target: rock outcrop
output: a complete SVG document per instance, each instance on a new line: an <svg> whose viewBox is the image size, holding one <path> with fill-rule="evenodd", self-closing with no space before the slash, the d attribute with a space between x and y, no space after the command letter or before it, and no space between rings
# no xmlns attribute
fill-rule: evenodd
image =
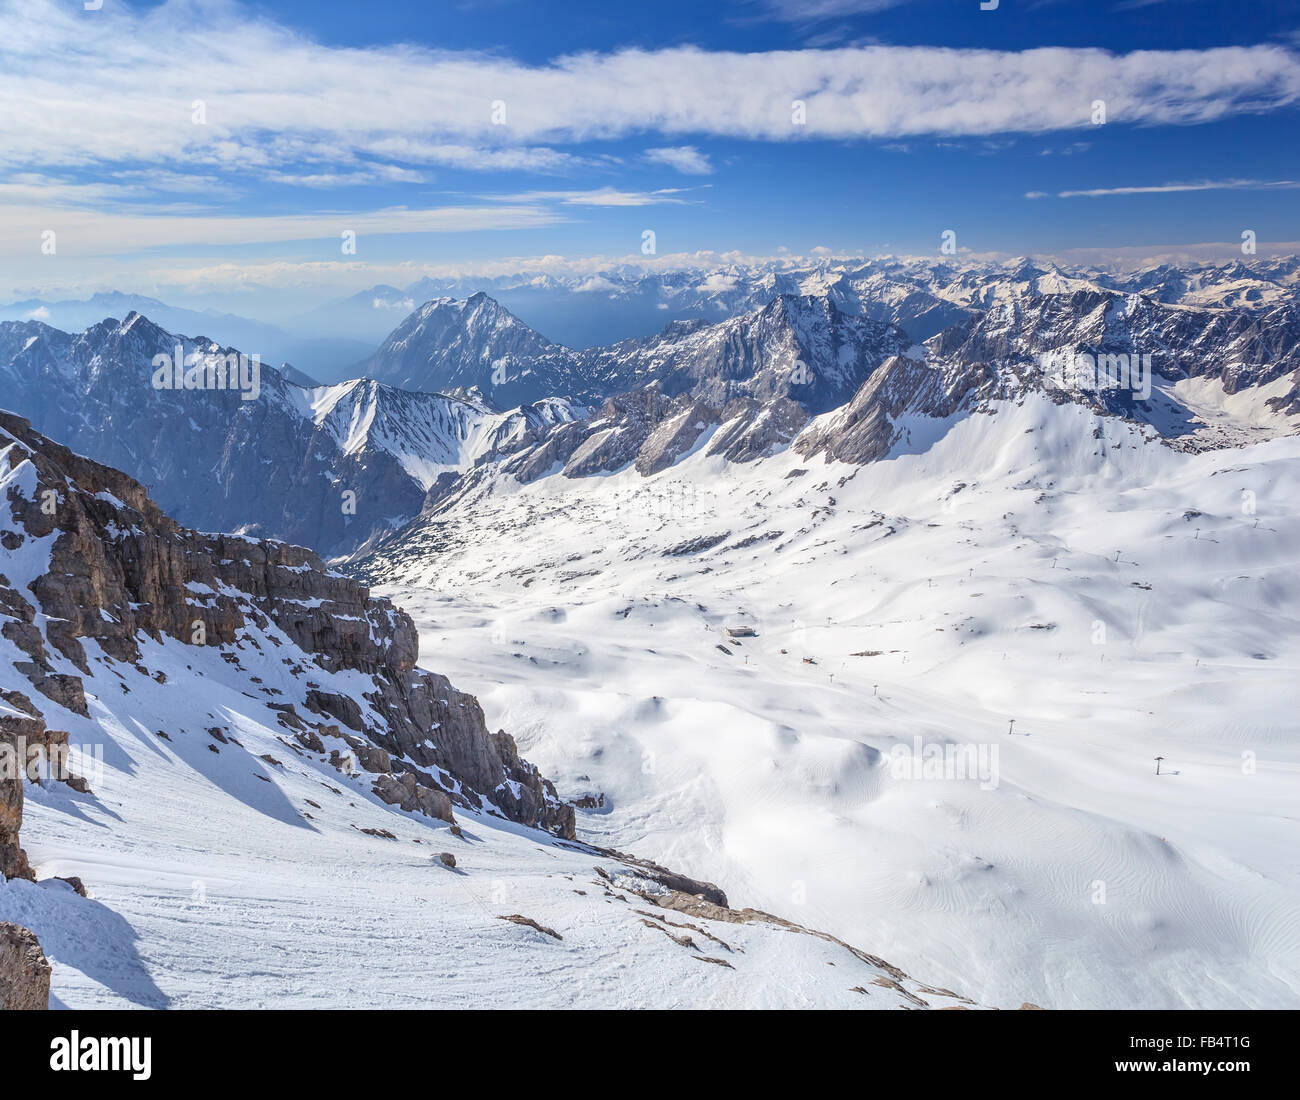
<svg viewBox="0 0 1300 1100"><path fill-rule="evenodd" d="M7 700L0 704L0 878L34 878L28 859L19 842L19 836L23 817L25 753L21 748L30 736L40 738L45 732L45 722L18 711ZM2 692L0 698L11 696L26 699L18 692Z"/></svg>
<svg viewBox="0 0 1300 1100"><path fill-rule="evenodd" d="M28 929L9 922L0 922L0 1011L27 1010L46 1010L49 1006L51 968L35 935Z"/></svg>
<svg viewBox="0 0 1300 1100"><path fill-rule="evenodd" d="M284 543L189 531L166 516L136 481L45 439L21 418L0 411L0 546L35 575L24 585L0 575L0 635L18 651L13 666L39 694L77 714L87 713L80 675L89 675L87 646L140 669L142 639L221 649L228 663L274 660L288 665L304 686L299 702L279 704L280 721L304 745L340 737L365 770L381 773L380 787L389 801L439 817L450 817L451 804L493 810L512 820L572 838L575 814L531 764L521 759L509 734L489 732L476 699L454 689L446 678L417 668L418 635L410 616L349 578L328 570L314 552ZM41 710L28 704L25 712L11 704L0 713L16 733L46 737ZM5 788L0 837L14 834L21 819L21 788ZM316 680L338 674L360 674L368 685L360 690L334 690ZM11 851L7 865L16 871L25 864ZM267 652L259 636L285 652Z"/></svg>

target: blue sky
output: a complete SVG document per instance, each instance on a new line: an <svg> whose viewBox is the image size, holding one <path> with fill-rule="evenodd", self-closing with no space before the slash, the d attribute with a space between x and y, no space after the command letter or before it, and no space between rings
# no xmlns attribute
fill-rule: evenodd
<svg viewBox="0 0 1300 1100"><path fill-rule="evenodd" d="M0 0L0 98L14 105L0 139L0 295L78 294L109 287L176 297L285 294L302 299L463 270L592 269L618 261L672 265L678 258L937 253L942 231L953 229L962 252L1124 262L1185 251L1231 259L1243 228L1255 230L1261 253L1300 250L1300 2L1238 4L1206 0L1005 0L983 12L977 0L734 0L618 4L516 0L133 4L106 0L98 11L64 0ZM643 231L656 233L655 257L641 253ZM341 250L342 233L356 233L356 253ZM1106 102L1106 122L1094 124L1094 101Z"/></svg>

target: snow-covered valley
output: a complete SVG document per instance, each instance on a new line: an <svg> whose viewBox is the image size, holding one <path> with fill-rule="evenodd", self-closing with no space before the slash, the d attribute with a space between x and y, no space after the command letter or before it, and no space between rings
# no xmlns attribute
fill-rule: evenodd
<svg viewBox="0 0 1300 1100"><path fill-rule="evenodd" d="M1300 1002L1300 743L1296 685L1300 662L1300 438L1277 438L1234 450L1178 453L1131 423L1033 395L984 415L912 423L890 459L858 467L784 453L744 466L696 452L656 477L546 478L522 487L500 478L404 534L395 550L364 562L364 574L416 618L424 660L479 696L491 724L506 726L566 797L604 794L605 806L579 811L578 834L726 884L734 899L830 931L983 1003L1081 1007L1293 1007ZM954 742L982 752L995 780L908 777L892 753Z"/></svg>
<svg viewBox="0 0 1300 1100"><path fill-rule="evenodd" d="M504 732L490 733L477 703L439 675L416 668L417 635L410 619L297 547L180 529L127 476L69 453L8 413L0 413L0 823L0 921L6 936L0 1003L8 1007L572 1007L973 1007L964 996L918 981L865 949L776 915L734 908L718 886L574 838L574 813ZM14 942L36 944L15 974Z"/></svg>
<svg viewBox="0 0 1300 1100"><path fill-rule="evenodd" d="M890 974L828 939L762 923L734 923L663 909L633 892L634 874L617 861L489 815L458 811L460 838L445 823L403 814L372 796L367 783L289 749L262 707L222 679L224 662L215 655L200 667L211 682L178 713L174 693L141 678L127 697L106 681L83 735L106 747L105 769L93 800L61 789L29 788L24 838L42 882L0 881L0 918L32 928L54 965L51 1008L438 1008L909 1007L966 1003L911 980L885 987ZM144 656L150 668L180 675L159 647ZM201 727L219 722L233 743L215 745ZM83 900L55 876L81 877L91 896ZM563 938L504 918L518 915ZM455 856L455 869L440 864L442 851Z"/></svg>

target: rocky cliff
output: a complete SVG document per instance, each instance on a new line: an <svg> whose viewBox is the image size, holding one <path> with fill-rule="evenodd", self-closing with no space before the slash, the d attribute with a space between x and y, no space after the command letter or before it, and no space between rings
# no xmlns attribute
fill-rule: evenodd
<svg viewBox="0 0 1300 1100"><path fill-rule="evenodd" d="M574 809L559 799L552 784L521 758L509 734L489 732L477 700L454 689L445 677L417 668L418 637L411 619L387 600L372 598L365 587L326 568L312 551L279 542L198 533L180 526L161 511L138 482L48 440L17 416L0 411L0 672L13 671L0 680L0 739L12 744L60 744L68 735L51 729L60 714L88 715L85 679L93 662L163 681L146 663L146 645L218 650L223 660L248 681L244 692L260 691L299 751L326 756L340 768L370 773L375 794L400 808L451 820L454 805L486 810L526 825L573 837ZM16 836L22 819L22 780L17 776L0 785L0 869L9 877L31 875ZM265 686L274 667L279 687Z"/></svg>
<svg viewBox="0 0 1300 1100"><path fill-rule="evenodd" d="M0 922L0 1011L29 1010L43 1010L48 1008L51 974L51 968L36 937L30 930L9 922Z"/></svg>

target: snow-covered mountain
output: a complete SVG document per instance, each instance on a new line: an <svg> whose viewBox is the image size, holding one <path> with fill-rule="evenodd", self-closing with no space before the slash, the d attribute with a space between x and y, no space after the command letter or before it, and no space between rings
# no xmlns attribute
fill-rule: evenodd
<svg viewBox="0 0 1300 1100"><path fill-rule="evenodd" d="M845 402L878 365L891 356L905 353L913 342L898 327L842 311L826 297L781 295L753 312L711 324L702 321L671 323L657 336L582 352L581 366L598 394L609 395L635 390L653 382L670 397L685 395L719 409L736 400L749 398L763 405L782 399L795 401L814 414Z"/></svg>
<svg viewBox="0 0 1300 1100"><path fill-rule="evenodd" d="M782 397L795 399L812 411L823 411L845 401L882 359L905 350L912 341L894 326L843 312L827 297L780 295L750 313L712 323L703 321L671 323L654 336L576 352L550 343L482 292L464 301L438 299L427 303L404 320L364 369L366 375L404 388L440 392L476 389L490 396L499 407L561 395L594 402L655 383L672 398L685 393L718 407L743 396L765 402Z"/></svg>
<svg viewBox="0 0 1300 1100"><path fill-rule="evenodd" d="M643 859L575 840L574 809L501 732L490 733L478 701L417 664L420 643L410 617L298 547L183 529L160 511L137 482L45 439L21 419L0 411L0 757L1 1007L268 1007L974 1007L971 998L915 980L883 959L788 918L730 906L724 890Z"/></svg>
<svg viewBox="0 0 1300 1100"><path fill-rule="evenodd" d="M217 310L196 310L175 306L146 295L109 291L94 294L85 299L30 298L0 306L0 321L39 321L69 333L89 328L106 317L124 317L133 311L144 315L171 332L204 332L220 343L258 354L265 362L292 362L303 369L304 376L335 376L337 372L367 355L375 344L338 334L325 338L312 334L314 330L305 326L297 334L277 325Z"/></svg>
<svg viewBox="0 0 1300 1100"><path fill-rule="evenodd" d="M416 312L385 347L401 353L403 366L386 372L410 378L421 373L420 362L428 361L428 385L472 384L500 403L558 390L598 407L594 416L564 420L526 446L498 449L497 458L511 458L516 473L526 481L559 465L570 476L609 471L636 460L643 469L659 468L687 448L702 429L722 416L737 422L714 445L734 458L751 458L790 441L811 415L839 406L888 358L913 353L910 338L894 325L843 312L827 297L782 295L751 313L713 323L701 321L671 323L655 336L577 352L551 346L481 294L464 302L436 301ZM440 499L456 482L440 481L434 499Z"/></svg>
<svg viewBox="0 0 1300 1100"><path fill-rule="evenodd" d="M220 362L237 353L205 339L178 338L137 314L68 335L35 321L0 323L0 375L12 404L41 428L153 485L159 501L187 523L291 539L333 555L368 547L417 515L478 484L491 482L497 466L523 483L556 471L571 477L609 473L631 464L651 475L690 452L707 434L707 453L747 462L793 444L799 452L867 462L890 452L908 416L935 420L976 412L990 401L1043 392L1148 426L1181 447L1228 445L1259 436L1293 432L1300 412L1300 308L1292 300L1253 308L1194 305L1161 299L1186 295L1187 286L1242 280L1245 266L1184 272L1177 295L1173 270L1154 269L1137 279L1144 289L1113 288L1117 279L1024 261L997 267L885 260L851 273L832 269L795 277L770 273L756 294L777 294L746 314L668 323L655 335L574 351L548 341L483 292L462 300L439 298L413 311L369 366L381 379L305 387L264 366L255 392L156 389L154 359L181 347L182 355ZM918 345L894 322L927 308L931 317L959 319ZM1293 290L1296 265L1275 261L1252 276ZM731 292L718 280L714 295L741 294L745 283L735 270Z"/></svg>
<svg viewBox="0 0 1300 1100"><path fill-rule="evenodd" d="M893 324L843 313L830 297L782 295L754 313L712 324L678 321L653 338L573 353L572 364L588 394L613 393L589 417L566 420L519 447L497 449L491 462L439 482L424 504L426 512L491 483L502 473L523 484L557 472L569 477L604 475L630 466L650 477L698 447L732 461L752 461L786 448L862 464L882 458L904 439L915 419L936 424L985 411L991 402L1044 394L1054 401L1076 403L1142 425L1171 446L1195 450L1300 432L1300 310L1290 303L1257 310L1192 308L1070 280L1021 264L1015 278L982 291L981 309L918 346Z"/></svg>
<svg viewBox="0 0 1300 1100"><path fill-rule="evenodd" d="M650 271L629 263L580 274L523 274L465 278L423 278L405 287L377 286L330 305L313 317L313 326L347 325L348 331L377 341L392 328L392 320L435 298L465 299L484 291L526 323L558 343L579 349L610 344L628 337L649 337L670 321L717 321L755 311L782 294L826 296L844 311L900 325L916 342L925 340L988 305L1003 287L1019 286L1022 292L1057 293L1093 288L1148 295L1167 304L1212 308L1260 309L1297 300L1300 290L1300 257L1289 257L1208 263L1159 264L1133 270L1106 269L1019 258L1003 261L970 260L959 255L934 258L821 259L814 263L768 261Z"/></svg>
<svg viewBox="0 0 1300 1100"><path fill-rule="evenodd" d="M297 385L275 368L245 359L238 379L204 372L238 362L240 353L201 337L192 339L168 332L134 312L121 321L107 319L78 334L67 334L38 322L0 322L0 381L6 403L47 433L147 483L163 508L201 529L269 534L330 552L354 547L419 512L426 490L446 471L467 468L493 448L577 415L570 403L555 400L499 414L473 398L409 392L362 379L312 389ZM179 358L187 375L199 364L193 390L176 385L174 370L159 377L155 357Z"/></svg>
<svg viewBox="0 0 1300 1100"><path fill-rule="evenodd" d="M410 610L424 639L563 790L600 796L599 809L579 810L578 835L645 853L695 876L728 883L736 899L876 947L897 963L987 1004L1026 998L1045 1007L1292 1007L1300 1001L1295 796L1300 756L1294 708L1300 653L1300 438L1284 423L1250 432L1263 384L1226 397L1218 377L1189 379L1236 435L1206 448L1176 448L1146 425L1028 384L962 404L927 361L896 358L878 370L851 405L813 420L790 445L741 463L716 450L730 422L703 422L688 448L648 475L634 462L593 477L518 476L511 462L483 467L350 569ZM869 451L847 453L845 419L861 397L881 420Z"/></svg>
<svg viewBox="0 0 1300 1100"><path fill-rule="evenodd" d="M1285 303L1296 303L1298 290L1297 269L1300 265L1300 257L1287 257L1249 263L1238 261L1217 265L1182 266L1174 264L1164 264L1130 273L1098 278L1103 285L1131 293L1138 292L1150 295L1163 302L1198 307L1263 309Z"/></svg>
<svg viewBox="0 0 1300 1100"><path fill-rule="evenodd" d="M373 379L305 389L271 367L261 366L255 393L247 389L156 389L155 356L217 364L239 353L206 340L175 336L136 313L69 335L37 322L0 322L0 371L10 404L44 430L148 482L162 505L196 527L273 535L333 553L351 551L418 514L429 491L446 492L450 478L492 459L514 456L539 468L560 461L586 472L612 468L637 452L664 418L698 407L706 419L740 407L748 415L729 447L738 458L789 440L809 415L845 402L881 362L908 349L908 337L889 324L843 313L827 298L782 296L752 314L715 323L670 324L656 337L576 353L552 346L482 294L463 302L436 301L414 313L385 346L381 375L400 378L417 389L399 389ZM595 402L612 395L612 415L594 417L564 394ZM667 440L670 454L682 443Z"/></svg>
<svg viewBox="0 0 1300 1100"><path fill-rule="evenodd" d="M592 412L435 487L418 519L382 537L347 568L410 608L425 639L455 651L458 673L562 785L585 783L600 808L580 811L579 829L742 889L753 904L787 916L808 911L840 937L882 943L909 968L925 962L974 999L1002 1003L1015 994L1052 1007L1284 1007L1300 999L1300 948L1290 930L1300 918L1287 853L1299 843L1287 809L1300 765L1300 742L1286 719L1300 662L1300 330L1294 301L1206 307L1023 262L992 283L955 269L935 284L966 316L918 345L887 323L845 314L832 296L781 297L741 319L671 324L658 338L578 352L606 385L628 387ZM822 406L763 384L792 354L771 332L799 331L776 311L834 319L814 331L875 324L875 349ZM824 343L809 361L837 361Z"/></svg>
<svg viewBox="0 0 1300 1100"><path fill-rule="evenodd" d="M462 302L442 297L425 303L404 319L360 370L364 375L403 389L437 393L475 389L492 394L499 407L528 403L545 397L569 394L584 396L579 374L568 350L549 342L481 291Z"/></svg>
<svg viewBox="0 0 1300 1100"><path fill-rule="evenodd" d="M924 354L893 360L877 371L848 404L810 429L794 445L802 454L826 453L844 461L867 462L886 456L919 417L936 423L987 409L990 402L1044 393L1056 401L1070 401L1147 426L1171 446L1193 449L1231 445L1300 431L1300 312L1292 305L1275 306L1261 312L1204 310L1164 305L1141 295L1090 289L1052 295L1011 296L925 342Z"/></svg>

